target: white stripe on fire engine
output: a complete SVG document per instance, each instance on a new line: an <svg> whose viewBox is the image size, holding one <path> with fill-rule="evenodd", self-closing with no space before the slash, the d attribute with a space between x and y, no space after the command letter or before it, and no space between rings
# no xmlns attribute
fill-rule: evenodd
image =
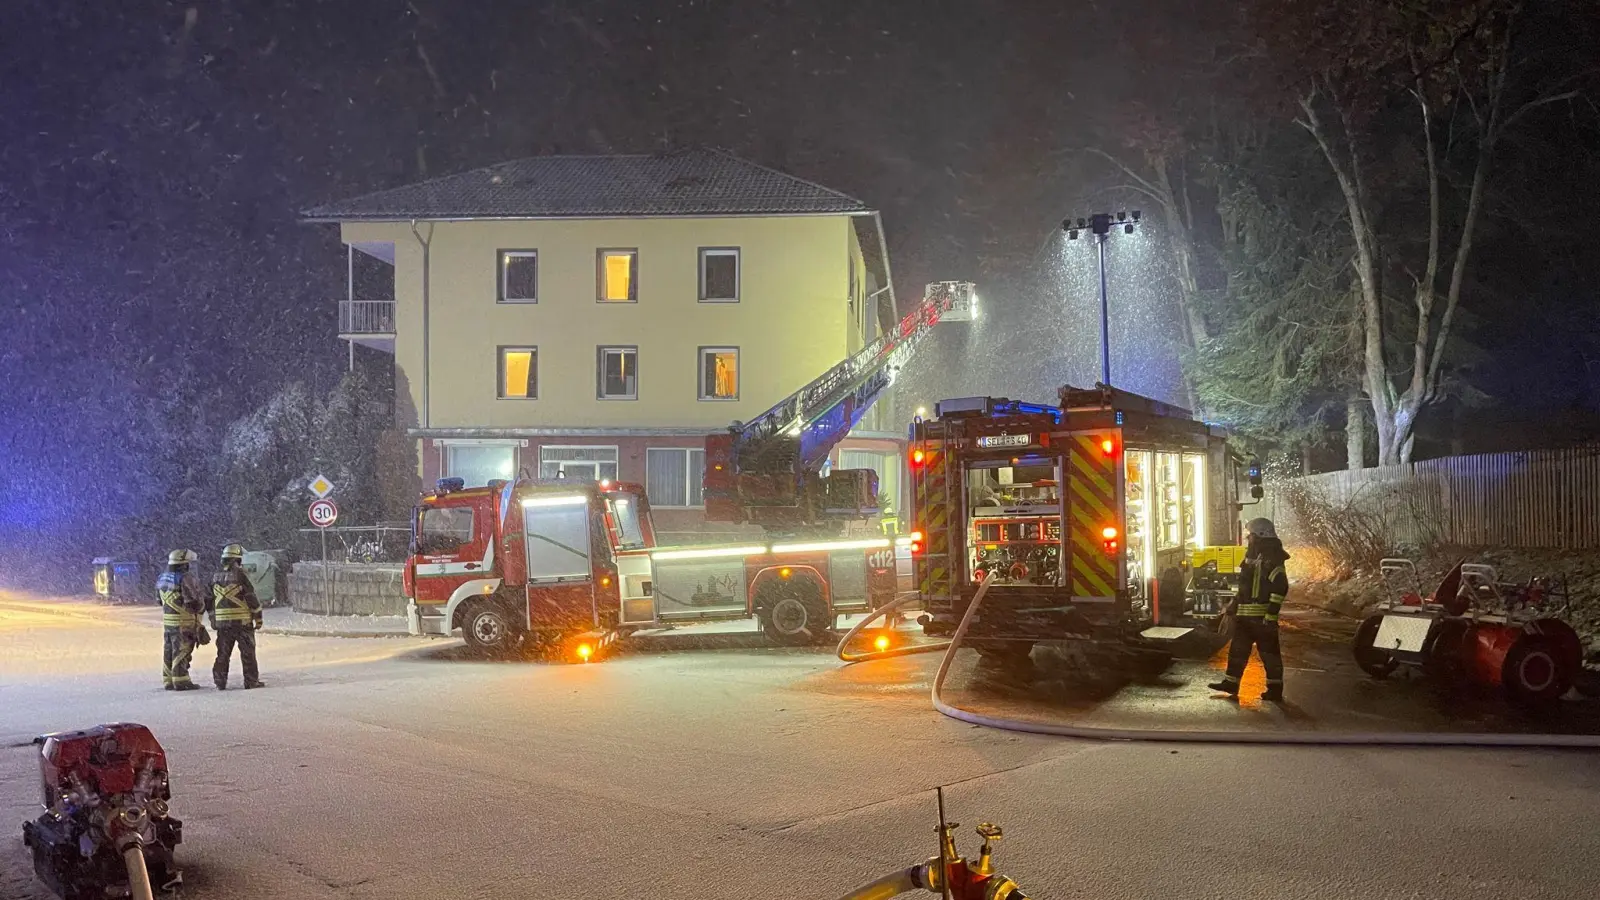
<svg viewBox="0 0 1600 900"><path fill-rule="evenodd" d="M761 545L744 545L728 547L706 547L656 550L651 553L652 559L659 560L719 558L792 553L823 552L850 550L886 549L894 544L888 537L881 538Z"/></svg>

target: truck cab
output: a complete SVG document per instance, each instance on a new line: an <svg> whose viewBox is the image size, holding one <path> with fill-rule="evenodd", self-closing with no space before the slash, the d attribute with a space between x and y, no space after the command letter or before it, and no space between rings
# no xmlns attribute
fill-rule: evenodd
<svg viewBox="0 0 1600 900"><path fill-rule="evenodd" d="M470 647L501 650L527 640L542 641L577 632L614 629L624 618L623 595L625 577L633 593L649 600L649 551L654 545L654 531L643 486L612 481L586 482L523 479L491 482L482 488L465 488L459 479L446 479L414 511L412 545L404 573L409 630L414 634L450 635L459 628Z"/></svg>

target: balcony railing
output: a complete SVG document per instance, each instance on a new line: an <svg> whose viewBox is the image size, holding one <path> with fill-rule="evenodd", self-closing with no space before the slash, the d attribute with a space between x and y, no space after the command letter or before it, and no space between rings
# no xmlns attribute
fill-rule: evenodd
<svg viewBox="0 0 1600 900"><path fill-rule="evenodd" d="M395 335L395 303L391 301L364 301L340 300L339 305L339 334L344 335Z"/></svg>

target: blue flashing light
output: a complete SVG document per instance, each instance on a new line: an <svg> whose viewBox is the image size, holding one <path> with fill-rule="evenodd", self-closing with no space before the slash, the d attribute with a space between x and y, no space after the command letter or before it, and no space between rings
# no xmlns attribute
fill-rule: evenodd
<svg viewBox="0 0 1600 900"><path fill-rule="evenodd" d="M1118 409L1115 413L1115 424L1119 426L1124 425L1124 412Z"/></svg>

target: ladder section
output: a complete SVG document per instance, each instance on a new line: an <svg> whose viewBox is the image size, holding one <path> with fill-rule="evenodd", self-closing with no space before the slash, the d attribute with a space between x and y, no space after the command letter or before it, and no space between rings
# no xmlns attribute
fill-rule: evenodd
<svg viewBox="0 0 1600 900"><path fill-rule="evenodd" d="M858 516L863 497L853 496L849 503L816 495L823 482L817 475L828 456L895 379L895 375L944 316L954 308L970 308L974 285L967 282L943 282L928 285L922 303L885 333L747 423L734 423L726 434L708 437L705 491L707 518L716 521L747 521L765 524L802 524L820 519Z"/></svg>
<svg viewBox="0 0 1600 900"><path fill-rule="evenodd" d="M861 418L943 316L957 304L970 305L972 283L944 282L930 285L922 303L887 332L748 423L734 427L734 450L740 471L771 473L776 469L816 471L834 447Z"/></svg>

